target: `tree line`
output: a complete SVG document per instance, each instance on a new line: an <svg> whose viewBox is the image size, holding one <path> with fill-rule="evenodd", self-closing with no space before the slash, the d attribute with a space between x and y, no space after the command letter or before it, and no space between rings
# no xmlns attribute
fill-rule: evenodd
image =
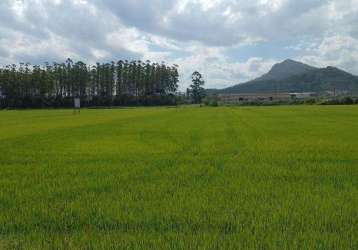
<svg viewBox="0 0 358 250"><path fill-rule="evenodd" d="M32 65L28 63L24 63L9 65L0 68L0 107L18 107L22 108L47 107L73 107L73 98L80 97L82 106L110 106L133 105L166 105L175 104L175 94L178 88L179 77L177 65L168 66L164 63L159 64L150 62L119 60L118 62L102 63L97 63L94 65L88 65L81 61L75 62L68 58L65 63L46 63L43 65Z"/></svg>

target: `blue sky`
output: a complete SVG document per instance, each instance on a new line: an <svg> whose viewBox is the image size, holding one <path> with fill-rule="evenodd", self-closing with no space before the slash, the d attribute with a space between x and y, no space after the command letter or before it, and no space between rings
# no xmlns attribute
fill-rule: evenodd
<svg viewBox="0 0 358 250"><path fill-rule="evenodd" d="M202 72L206 80L206 87L221 88L257 77L269 70L272 65L285 59L290 58L323 68L329 65L338 67L358 75L358 0L178 0L29 0L0 0L0 65L19 62L42 63L46 61L63 61L70 57L75 60L82 60L88 63L125 59L137 59L178 64L180 68L181 89L185 89L189 82L191 73L195 70Z"/></svg>

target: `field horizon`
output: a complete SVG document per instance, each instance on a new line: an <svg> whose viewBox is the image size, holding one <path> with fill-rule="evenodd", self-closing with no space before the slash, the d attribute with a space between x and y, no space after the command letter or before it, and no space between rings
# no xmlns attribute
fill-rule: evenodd
<svg viewBox="0 0 358 250"><path fill-rule="evenodd" d="M160 107L101 109L82 109L80 114L73 114L72 109L26 110L9 110L0 112L0 249L199 249L358 249L358 106L343 106L209 107Z"/></svg>

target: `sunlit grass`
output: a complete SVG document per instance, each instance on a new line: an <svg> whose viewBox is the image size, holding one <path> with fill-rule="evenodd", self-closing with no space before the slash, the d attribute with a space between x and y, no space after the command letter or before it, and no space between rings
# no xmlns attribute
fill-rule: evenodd
<svg viewBox="0 0 358 250"><path fill-rule="evenodd" d="M94 248L175 249L215 248L306 249L358 249L358 107L352 106L329 107L313 106L292 107L190 108L156 108L97 110L82 110L80 115L72 115L72 110L0 111L0 249Z"/></svg>

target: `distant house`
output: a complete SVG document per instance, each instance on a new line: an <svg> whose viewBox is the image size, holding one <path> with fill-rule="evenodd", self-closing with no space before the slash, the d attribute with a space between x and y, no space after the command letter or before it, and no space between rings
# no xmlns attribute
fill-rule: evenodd
<svg viewBox="0 0 358 250"><path fill-rule="evenodd" d="M220 94L218 95L219 99L222 103L229 104L234 104L246 102L263 102L284 101L288 101L292 99L292 96L288 93L245 93L241 94Z"/></svg>

